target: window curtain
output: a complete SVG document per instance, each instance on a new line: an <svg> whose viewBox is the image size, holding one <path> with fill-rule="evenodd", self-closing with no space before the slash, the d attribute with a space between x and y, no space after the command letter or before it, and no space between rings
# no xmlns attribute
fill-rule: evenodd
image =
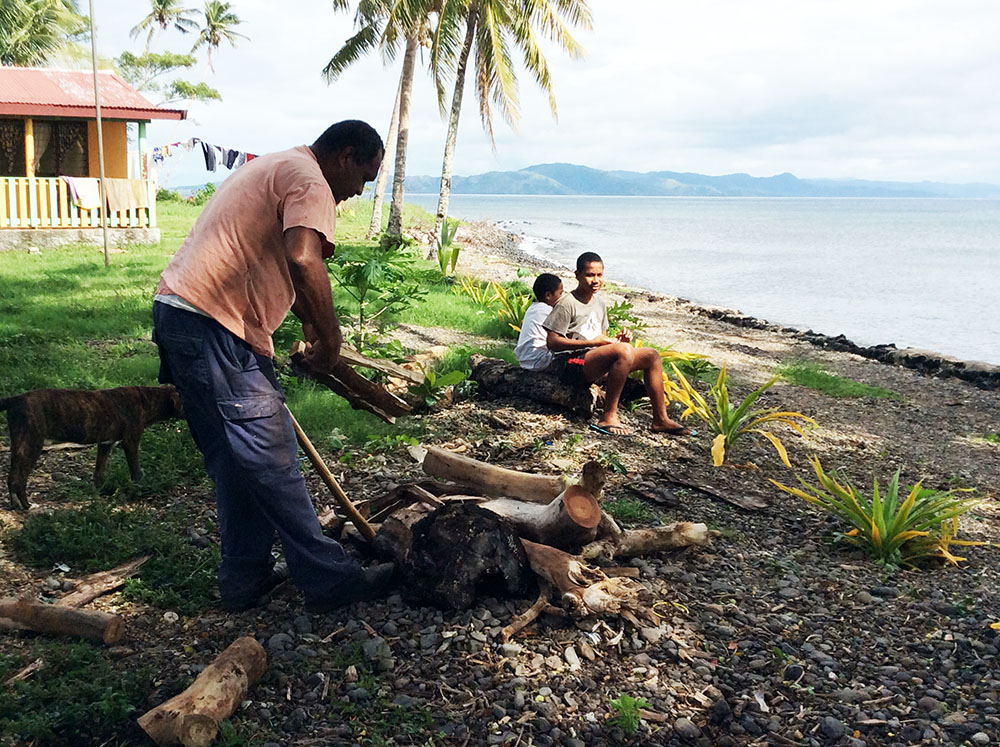
<svg viewBox="0 0 1000 747"><path fill-rule="evenodd" d="M25 153L24 124L23 120L0 119L0 176L25 176Z"/></svg>
<svg viewBox="0 0 1000 747"><path fill-rule="evenodd" d="M36 175L41 176L54 176L54 173L42 173L40 167L44 159L46 164L55 164L56 159L55 146L52 140L52 132L54 125L52 122L42 121L35 120L33 129L34 133L34 147L35 151L33 168ZM51 145L53 152L47 153Z"/></svg>

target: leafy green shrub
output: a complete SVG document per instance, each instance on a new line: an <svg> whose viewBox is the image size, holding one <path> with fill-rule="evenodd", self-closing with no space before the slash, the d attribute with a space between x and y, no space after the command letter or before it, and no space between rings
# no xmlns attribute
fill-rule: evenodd
<svg viewBox="0 0 1000 747"><path fill-rule="evenodd" d="M609 324L608 335L613 337L625 328L629 328L633 333L640 333L646 330L648 326L633 311L633 304L627 301L620 301L612 304L607 307L607 312Z"/></svg>
<svg viewBox="0 0 1000 747"><path fill-rule="evenodd" d="M914 485L905 499L900 500L899 470L894 474L884 495L879 492L878 480L874 481L871 496L858 492L845 480L842 485L835 473L831 475L824 471L817 457L810 460L817 477L818 486L810 484L798 477L803 489L786 486L772 479L772 483L782 490L810 502L850 524L854 528L842 535L844 540L860 547L877 560L888 565L914 565L917 561L932 558L942 559L954 565L965 559L950 553L950 545L965 546L986 543L956 540L957 518L978 504L977 500L959 498L955 493L967 491L959 488L945 491L924 490L921 481Z"/></svg>
<svg viewBox="0 0 1000 747"><path fill-rule="evenodd" d="M434 406L441 397L447 387L453 386L466 379L468 375L466 371L454 370L440 376L430 367L426 372L426 377L423 383L409 386L409 392L420 398L423 405L428 409Z"/></svg>
<svg viewBox="0 0 1000 747"><path fill-rule="evenodd" d="M180 193L176 190L160 187L157 191L156 200L159 202L182 202L183 198Z"/></svg>
<svg viewBox="0 0 1000 747"><path fill-rule="evenodd" d="M693 414L703 421L716 436L713 441L712 454L714 466L721 466L727 454L745 434L755 434L764 437L773 445L785 466L791 467L784 444L772 433L760 427L772 423L786 424L805 436L803 429L795 420L801 420L812 425L817 425L813 419L800 413L775 409L751 409L763 392L775 384L779 377L775 377L749 395L736 408L730 403L727 384L727 372L724 364L709 394L714 401L714 408L694 389L675 364L670 364L681 386L669 385L668 397L686 405L681 420Z"/></svg>
<svg viewBox="0 0 1000 747"><path fill-rule="evenodd" d="M641 719L640 710L646 707L648 703L644 697L636 698L623 694L617 698L610 701L610 705L617 711L617 715L608 722L619 727L629 737L633 736L638 730Z"/></svg>
<svg viewBox="0 0 1000 747"><path fill-rule="evenodd" d="M198 190L192 195L191 200L195 205L204 205L214 194L217 188L214 183L208 182L202 188Z"/></svg>
<svg viewBox="0 0 1000 747"><path fill-rule="evenodd" d="M673 361L682 374L690 381L695 381L708 382L717 378L720 369L705 357L698 357L685 360L675 360Z"/></svg>
<svg viewBox="0 0 1000 747"><path fill-rule="evenodd" d="M139 743L143 737L134 723L136 711L144 702L152 674L146 669L114 672L105 654L88 643L38 642L27 658L0 657L0 682L14 674L31 660L41 659L43 670L34 676L5 685L0 704L0 744L46 744L50 747L73 747L84 744L132 743Z"/></svg>
<svg viewBox="0 0 1000 747"><path fill-rule="evenodd" d="M461 278L458 286L455 286L455 292L469 296L474 303L485 308L491 307L496 300L495 293L491 283L482 281L476 278L466 276Z"/></svg>
<svg viewBox="0 0 1000 747"><path fill-rule="evenodd" d="M805 361L798 361L783 365L779 370L780 376L790 383L822 391L830 396L843 398L854 397L899 398L896 393L886 389L869 385L830 373L816 363Z"/></svg>
<svg viewBox="0 0 1000 747"><path fill-rule="evenodd" d="M405 243L385 243L381 245L350 245L337 252L334 259L335 279L356 304L357 312L349 337L359 352L366 353L375 342L381 329L382 317L400 312L414 305L427 292L413 276L413 254Z"/></svg>

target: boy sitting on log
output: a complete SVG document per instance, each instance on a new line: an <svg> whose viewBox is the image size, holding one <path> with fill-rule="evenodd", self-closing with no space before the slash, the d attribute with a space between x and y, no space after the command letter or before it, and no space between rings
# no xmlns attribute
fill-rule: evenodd
<svg viewBox="0 0 1000 747"><path fill-rule="evenodd" d="M554 274L544 273L538 276L533 285L534 301L525 314L514 352L521 367L529 370L540 371L547 369L553 362L553 354L547 347L547 331L542 325L563 293L562 281Z"/></svg>
<svg viewBox="0 0 1000 747"><path fill-rule="evenodd" d="M674 435L688 435L690 431L667 415L663 384L662 360L658 351L652 348L637 348L632 345L632 332L625 328L613 339L606 335L609 325L605 301L597 295L604 282L604 264L600 256L592 252L585 252L577 259L575 275L579 286L571 292L558 296L551 312L541 325L546 334L546 346L554 355L548 368L557 373L562 381L570 385L594 383L606 375L603 417L591 428L607 434L628 435L631 431L621 423L618 413L619 400L630 372L642 370L646 390L653 407L652 431ZM526 323L522 328L522 336L528 327Z"/></svg>

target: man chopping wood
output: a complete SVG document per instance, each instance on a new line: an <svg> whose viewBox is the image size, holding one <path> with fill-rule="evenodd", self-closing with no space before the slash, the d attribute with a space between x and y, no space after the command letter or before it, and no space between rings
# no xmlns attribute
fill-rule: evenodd
<svg viewBox="0 0 1000 747"><path fill-rule="evenodd" d="M272 335L290 310L301 320L310 369L327 374L338 362L342 338L324 260L332 256L337 203L362 193L365 183L375 179L383 156L383 143L374 129L362 121L350 120L331 125L314 143L259 157L241 167L219 187L162 274L153 304L154 338L161 356L160 382L174 384L182 396L189 427L215 485L222 546L219 585L223 608L240 612L263 603L268 592L285 578L284 569L275 567L272 551L275 535L280 539L291 577L303 594L308 611L322 612L359 600L377 597L387 590L393 570L391 564L362 569L338 543L323 534L298 463L298 445L283 393L274 373Z"/></svg>

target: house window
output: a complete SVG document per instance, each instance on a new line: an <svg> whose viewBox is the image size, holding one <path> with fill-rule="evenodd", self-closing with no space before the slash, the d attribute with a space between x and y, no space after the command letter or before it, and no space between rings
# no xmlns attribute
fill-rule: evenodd
<svg viewBox="0 0 1000 747"><path fill-rule="evenodd" d="M24 120L0 119L0 176L26 176L25 155L25 133Z"/></svg>
<svg viewBox="0 0 1000 747"><path fill-rule="evenodd" d="M47 121L34 120L35 157L35 172L38 177L71 176L89 176L89 164L87 146L87 124L85 120Z"/></svg>

